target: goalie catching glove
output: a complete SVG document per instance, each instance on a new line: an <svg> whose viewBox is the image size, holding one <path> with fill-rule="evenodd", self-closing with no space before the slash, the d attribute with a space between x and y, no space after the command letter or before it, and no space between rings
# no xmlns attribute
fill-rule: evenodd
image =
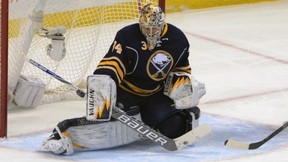
<svg viewBox="0 0 288 162"><path fill-rule="evenodd" d="M184 73L182 73L170 72L167 78L164 90L164 94L168 96L172 99L174 100L175 106L178 109L185 109L197 106L201 97L206 93L205 84L197 81L192 75L190 79L190 74Z"/></svg>

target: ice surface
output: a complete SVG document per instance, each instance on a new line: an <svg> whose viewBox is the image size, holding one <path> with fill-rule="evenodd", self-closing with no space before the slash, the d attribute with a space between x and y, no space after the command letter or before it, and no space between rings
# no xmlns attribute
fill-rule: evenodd
<svg viewBox="0 0 288 162"><path fill-rule="evenodd" d="M196 10L167 15L167 21L182 29L190 41L190 60L194 77L206 84L207 93L201 101L200 107L203 113L200 121L211 124L212 131L210 135L185 149L175 152L169 152L148 141L139 141L129 145L107 150L83 152L77 153L72 156L58 156L36 152L42 141L47 137L54 126L61 120L85 115L85 105L84 101L61 102L39 106L35 109L10 111L8 118L8 139L0 141L0 162L44 161L99 161L103 162L114 161L139 161L143 162L158 161L173 162L177 161L186 162L245 162L249 161L258 162L288 162L288 148L287 129L257 150L238 150L224 147L224 141L229 138L250 142L256 142L264 138L275 130L288 120L288 44L288 1L280 1Z"/></svg>
<svg viewBox="0 0 288 162"><path fill-rule="evenodd" d="M234 139L250 142L258 141L275 130L277 128L257 123L249 122L231 118L225 118L218 116L204 114L201 120L210 124L213 131L209 136L200 140L196 143L180 151L171 152L164 149L147 140L138 141L128 145L106 150L83 152L77 153L72 156L57 156L58 159L77 161L94 161L109 162L123 160L126 162L133 162L140 158L140 161L157 161L174 162L178 160L191 162L206 161L218 159L222 159L237 158L245 156L251 156L257 154L268 152L278 149L288 144L288 142L285 138L285 132L279 135L268 144L256 150L249 151L226 148L222 142L229 138L236 138ZM25 135L18 137L10 138L1 142L0 146L8 147L11 149L19 150L27 152L32 152L36 154L42 154L43 157L50 157L54 155L43 153L37 153L37 149L43 140L50 135L47 133L37 133L33 134Z"/></svg>

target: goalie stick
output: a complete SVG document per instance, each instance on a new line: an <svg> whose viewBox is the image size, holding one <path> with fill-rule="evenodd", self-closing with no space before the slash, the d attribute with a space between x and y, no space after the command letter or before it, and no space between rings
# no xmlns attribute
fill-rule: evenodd
<svg viewBox="0 0 288 162"><path fill-rule="evenodd" d="M186 146L196 142L199 139L206 136L211 132L211 128L208 124L204 124L200 125L192 130L179 137L175 139L172 139L165 136L150 127L142 122L137 120L134 118L128 115L122 110L120 108L114 107L113 110L114 111L118 113L112 113L112 117L117 120L129 127L133 129L135 131L143 135L149 139L167 150L172 151L178 150L183 148ZM40 69L53 77L59 81L66 84L76 91L76 93L79 97L84 98L87 94L80 89L53 72L48 69L35 61L31 59L29 59L29 63Z"/></svg>
<svg viewBox="0 0 288 162"><path fill-rule="evenodd" d="M251 150L256 149L260 147L272 138L278 134L285 129L288 125L288 121L286 122L284 122L284 123L281 127L276 130L271 134L262 140L258 142L252 143L243 142L234 140L233 139L229 139L225 141L225 145L232 148L242 149L246 149Z"/></svg>
<svg viewBox="0 0 288 162"><path fill-rule="evenodd" d="M74 90L76 91L77 95L83 98L84 96L85 98L85 93L82 91L77 87L72 84L64 79L58 75L56 74L52 71L48 69L42 65L33 60L28 58L28 62L36 67L41 70L50 75L59 81L68 85Z"/></svg>

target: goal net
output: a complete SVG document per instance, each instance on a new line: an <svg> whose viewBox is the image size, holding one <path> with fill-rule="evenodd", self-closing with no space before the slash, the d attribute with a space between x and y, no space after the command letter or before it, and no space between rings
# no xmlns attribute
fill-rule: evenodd
<svg viewBox="0 0 288 162"><path fill-rule="evenodd" d="M81 99L66 85L60 82L36 67L29 63L29 60L33 60L55 73L74 85L84 89L86 88L86 76L92 74L101 58L106 54L118 30L126 25L138 22L139 11L145 4L150 3L157 5L164 1L152 0L59 0L9 0L9 9L8 52L8 82L8 91L13 92L20 75L30 76L39 78L45 82L46 86L45 95L41 103L46 103L69 99ZM52 39L55 37L48 34L55 32L57 30L62 36L62 41L65 46L66 56L60 60L51 59L47 54L47 49L53 45ZM8 0L1 0L2 3Z"/></svg>

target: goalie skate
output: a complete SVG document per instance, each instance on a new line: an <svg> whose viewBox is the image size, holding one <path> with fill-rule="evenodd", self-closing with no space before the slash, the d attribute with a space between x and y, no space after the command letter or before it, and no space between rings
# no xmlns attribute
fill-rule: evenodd
<svg viewBox="0 0 288 162"><path fill-rule="evenodd" d="M70 155L74 153L73 145L70 139L67 137L63 135L59 135L58 132L53 132L51 136L48 139L44 141L42 145L38 150L40 152L51 152L55 154L59 154ZM55 139L55 136L59 136L62 138L60 139Z"/></svg>

